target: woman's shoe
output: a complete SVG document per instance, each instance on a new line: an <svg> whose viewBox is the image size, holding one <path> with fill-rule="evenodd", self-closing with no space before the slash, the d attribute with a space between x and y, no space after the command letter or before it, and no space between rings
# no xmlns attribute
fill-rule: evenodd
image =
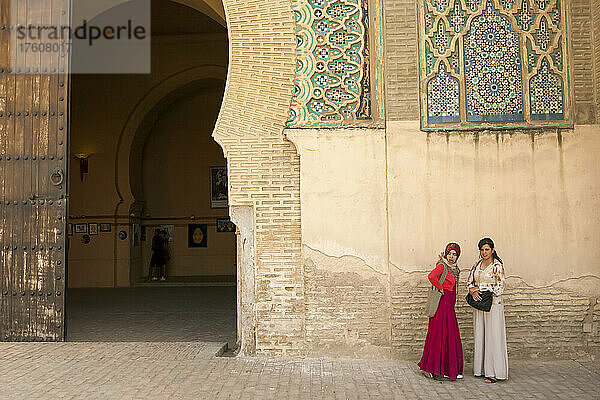
<svg viewBox="0 0 600 400"><path fill-rule="evenodd" d="M489 384L496 383L497 383L498 380L496 378L492 377L486 377L485 379L485 383Z"/></svg>

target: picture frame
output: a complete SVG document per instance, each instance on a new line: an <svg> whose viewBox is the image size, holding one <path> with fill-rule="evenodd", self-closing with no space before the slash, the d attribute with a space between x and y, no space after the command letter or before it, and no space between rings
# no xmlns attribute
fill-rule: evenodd
<svg viewBox="0 0 600 400"><path fill-rule="evenodd" d="M165 225L161 225L160 228L162 230L166 230L168 235L168 241L169 243L173 243L174 241L175 226L172 224L169 224Z"/></svg>
<svg viewBox="0 0 600 400"><path fill-rule="evenodd" d="M99 226L99 231L102 232L111 232L112 228L112 224L110 223L100 223Z"/></svg>
<svg viewBox="0 0 600 400"><path fill-rule="evenodd" d="M98 223L88 223L88 231L89 235L98 235Z"/></svg>
<svg viewBox="0 0 600 400"><path fill-rule="evenodd" d="M73 224L68 222L67 227L68 236L73 236Z"/></svg>
<svg viewBox="0 0 600 400"><path fill-rule="evenodd" d="M76 223L75 226L75 233L79 233L83 234L87 233L87 228L88 228L86 223Z"/></svg>
<svg viewBox="0 0 600 400"><path fill-rule="evenodd" d="M211 167L210 170L211 199L210 208L228 208L228 188L227 167Z"/></svg>
<svg viewBox="0 0 600 400"><path fill-rule="evenodd" d="M207 224L188 224L188 247L190 248L207 247Z"/></svg>
<svg viewBox="0 0 600 400"><path fill-rule="evenodd" d="M232 222L230 218L217 218L216 221L216 231L220 233L223 232L235 232L236 230L236 225Z"/></svg>

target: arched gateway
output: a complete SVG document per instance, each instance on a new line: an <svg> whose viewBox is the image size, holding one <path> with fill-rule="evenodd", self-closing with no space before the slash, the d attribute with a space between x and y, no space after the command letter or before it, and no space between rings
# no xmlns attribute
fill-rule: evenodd
<svg viewBox="0 0 600 400"><path fill-rule="evenodd" d="M283 1L271 2L269 14L257 3L228 0L222 5L214 0L180 0L181 4L197 9L217 21L227 21L230 59L224 99L213 136L222 147L228 163L230 213L239 230L238 245L239 290L238 331L245 351L254 352L258 336L269 335L269 350L289 352L299 347L298 338L289 337L290 326L301 323L298 317L303 293L300 270L300 246L299 159L293 145L284 138L283 131L287 118L293 89L295 39L291 3ZM70 166L68 153L70 96L68 59L64 51L18 60L23 69L9 68L10 32L15 23L25 26L49 22L65 25L69 22L71 1L55 0L43 2L18 1L19 7L11 9L11 0L1 0L0 5L0 58L0 177L3 194L0 229L2 277L0 299L0 334L2 340L61 341L65 339L65 279L66 245L69 192L67 181ZM254 268L283 271L272 277L265 273L255 281ZM263 305L271 296L281 296L277 311ZM50 71L40 67L47 64L52 66ZM264 27L270 27L270 32L265 35Z"/></svg>

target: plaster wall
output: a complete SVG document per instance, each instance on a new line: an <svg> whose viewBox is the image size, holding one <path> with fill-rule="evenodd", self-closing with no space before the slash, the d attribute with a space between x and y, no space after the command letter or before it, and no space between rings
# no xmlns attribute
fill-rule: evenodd
<svg viewBox="0 0 600 400"><path fill-rule="evenodd" d="M462 270L457 309L467 359L471 348L470 309L463 304L465 279L471 266L478 259L477 242L483 236L492 237L505 264L507 276L506 311L510 357L554 357L597 352L599 326L594 320L596 299L600 296L600 251L593 241L600 233L596 210L600 205L599 167L594 160L600 148L600 127L593 125L560 132L486 132L463 134L427 134L421 131L417 122L388 122L386 130L287 131L288 136L296 145L301 158L302 251L306 294L306 333L308 353L328 352L334 355L373 357L388 356L419 357L428 323L422 313L427 285L427 274L448 241L457 241L463 249L460 261Z"/></svg>

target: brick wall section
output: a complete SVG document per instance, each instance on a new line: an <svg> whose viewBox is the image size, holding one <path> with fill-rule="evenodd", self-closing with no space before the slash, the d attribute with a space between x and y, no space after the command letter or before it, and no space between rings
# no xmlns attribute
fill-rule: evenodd
<svg viewBox="0 0 600 400"><path fill-rule="evenodd" d="M589 310L591 300L586 297L574 296L558 289L536 289L526 285L519 279L509 278L504 296L509 358L570 359L585 357L598 352L600 345L597 333L583 334L583 321ZM427 318L423 316L423 308L426 301L426 290L429 286L425 277L427 273L413 273L395 272L392 288L392 346L397 356L406 359L413 359L421 356L427 330ZM466 360L472 360L473 349L472 308L466 304L464 298L467 292L464 284L468 271L462 271L457 298L456 311ZM600 313L596 309L595 316L596 324L600 318Z"/></svg>
<svg viewBox="0 0 600 400"><path fill-rule="evenodd" d="M594 33L593 39L594 55L594 72L595 80L594 84L595 92L596 117L596 121L600 121L600 2L596 1L593 4L593 8L592 13Z"/></svg>
<svg viewBox="0 0 600 400"><path fill-rule="evenodd" d="M336 273L316 268L318 261L306 260L304 265L306 309L306 331L307 351L310 356L351 356L360 358L389 357L389 339L388 281L387 276L372 274Z"/></svg>
<svg viewBox="0 0 600 400"><path fill-rule="evenodd" d="M593 50L592 0L574 0L570 2L571 18L570 34L572 47L573 84L575 92L575 124L588 124L596 122L593 64Z"/></svg>
<svg viewBox="0 0 600 400"><path fill-rule="evenodd" d="M255 210L255 251L256 273L255 281L256 311L256 350L258 354L279 355L291 355L300 353L304 343L303 332L304 305L303 282L300 263L300 233L299 158L292 144L284 138L283 131L291 100L295 70L295 37L291 1L273 0L268 7L256 0L226 0L224 4L228 22L230 43L230 69L222 108L214 133L215 140L223 146L228 162L231 205L252 205Z"/></svg>
<svg viewBox="0 0 600 400"><path fill-rule="evenodd" d="M385 36L385 59L386 111L387 119L392 121L409 120L418 120L420 115L419 104L418 50L417 31L417 9L415 0L384 0Z"/></svg>

